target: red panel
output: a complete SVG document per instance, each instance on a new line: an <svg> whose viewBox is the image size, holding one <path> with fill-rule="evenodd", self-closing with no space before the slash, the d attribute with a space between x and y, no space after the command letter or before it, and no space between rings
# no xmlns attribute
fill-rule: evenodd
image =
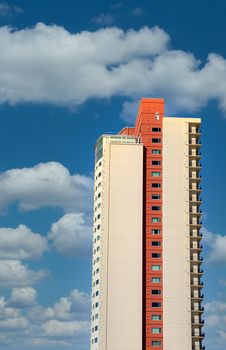
<svg viewBox="0 0 226 350"><path fill-rule="evenodd" d="M153 349L152 345L152 341L157 340L161 340L162 346L157 349L163 349L163 326L162 322L163 318L163 300L162 260L162 232L159 234L152 234L152 230L162 230L162 121L164 114L164 99L142 99L139 109L135 127L135 135L141 139L145 149L144 180L144 209L145 207L144 216L144 271L144 281L143 285L144 289L143 298L144 298L143 323L144 334L143 345L143 350L148 350ZM151 314L157 314L161 316L161 321L151 320ZM161 283L152 283L152 277L161 277ZM161 334L152 334L152 328L161 328ZM157 265L161 266L161 271L152 271L152 265ZM151 289L156 289L161 290L161 294L153 295ZM153 258L151 253L161 253L161 258ZM151 302L160 303L162 307L153 308ZM152 241L161 242L161 246L152 246ZM152 222L153 217L160 218L161 222ZM154 194L160 195L160 199L153 199L152 196ZM152 187L152 183L159 183L161 187ZM152 163L152 161L160 161L158 165ZM156 207L161 210L152 210ZM160 173L160 176L154 176ZM152 142L155 141L161 141L161 142ZM156 154L158 150L159 154Z"/></svg>

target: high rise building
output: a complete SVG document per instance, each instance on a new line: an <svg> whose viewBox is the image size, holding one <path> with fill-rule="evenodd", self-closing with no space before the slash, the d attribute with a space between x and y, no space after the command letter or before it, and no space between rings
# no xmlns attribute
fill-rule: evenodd
<svg viewBox="0 0 226 350"><path fill-rule="evenodd" d="M199 350L204 349L202 342L204 335L202 331L203 322L202 317L203 308L201 304L203 299L202 290L203 284L200 254L202 250L200 229L201 225L200 150L200 118L177 118L164 116L164 100L142 98L134 128L125 128L115 135L102 135L97 141L95 149L95 176L94 209L92 300L91 339L91 350Z"/></svg>

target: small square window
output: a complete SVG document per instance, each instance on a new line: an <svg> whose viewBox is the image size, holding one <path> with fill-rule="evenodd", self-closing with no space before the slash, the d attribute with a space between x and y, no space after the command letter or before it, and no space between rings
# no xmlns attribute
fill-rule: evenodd
<svg viewBox="0 0 226 350"><path fill-rule="evenodd" d="M152 152L152 154L161 154L161 150L155 149L153 149Z"/></svg>
<svg viewBox="0 0 226 350"><path fill-rule="evenodd" d="M153 194L152 197L153 200L157 200L161 199L161 198L160 194Z"/></svg>

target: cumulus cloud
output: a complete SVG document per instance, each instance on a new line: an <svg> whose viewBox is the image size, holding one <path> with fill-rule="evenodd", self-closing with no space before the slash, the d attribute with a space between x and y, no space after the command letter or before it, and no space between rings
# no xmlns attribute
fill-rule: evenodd
<svg viewBox="0 0 226 350"><path fill-rule="evenodd" d="M87 223L83 214L69 213L60 218L57 222L52 224L50 232L48 236L56 250L63 255L76 256L83 256L91 253L92 227Z"/></svg>
<svg viewBox="0 0 226 350"><path fill-rule="evenodd" d="M210 232L210 231L203 227L202 229L203 237L203 242L210 247L210 252L207 258L207 262L210 262L216 264L225 264L226 262L226 236L224 236L214 233Z"/></svg>
<svg viewBox="0 0 226 350"><path fill-rule="evenodd" d="M0 346L14 347L16 349L30 349L33 347L40 349L51 346L55 348L69 347L83 350L87 349L88 344L88 335L90 327L89 321L90 315L90 297L88 294L75 289L70 292L69 295L61 298L53 305L48 307L44 307L38 304L36 300L36 291L30 287L24 288L14 288L7 302L4 297L0 297Z"/></svg>
<svg viewBox="0 0 226 350"><path fill-rule="evenodd" d="M223 349L225 345L226 333L225 334L226 324L226 303L222 301L216 300L211 301L205 304L205 326L207 331L206 334L207 334L206 341L208 348L219 349Z"/></svg>
<svg viewBox="0 0 226 350"><path fill-rule="evenodd" d="M69 336L74 337L72 336L80 335L84 333L89 333L90 323L86 321L72 321L64 322L56 320L51 320L44 323L42 327L46 335L59 337L60 336Z"/></svg>
<svg viewBox="0 0 226 350"><path fill-rule="evenodd" d="M20 261L18 260L0 260L1 269L0 270L0 287L20 287L32 285L39 281L40 280L50 275L49 271L45 270L34 271Z"/></svg>
<svg viewBox="0 0 226 350"><path fill-rule="evenodd" d="M20 225L16 228L0 228L0 259L33 259L40 258L45 251L48 250L48 244L46 238L37 233L33 233L26 225Z"/></svg>
<svg viewBox="0 0 226 350"><path fill-rule="evenodd" d="M63 27L38 23L35 27L18 30L13 30L9 27L0 27L0 49L1 53L0 62L0 103L8 103L12 104L29 102L38 103L49 103L59 105L73 106L83 103L91 98L109 98L113 96L123 96L128 102L132 102L143 96L157 96L166 98L167 113L186 112L194 112L204 106L211 100L216 100L222 110L226 112L226 60L221 56L211 52L203 63L192 54L181 50L174 50L169 47L170 36L162 29L158 27L149 28L145 27L138 30L124 31L116 27L101 29L93 32L85 31L76 34L66 31ZM111 17L102 15L98 21L110 21Z"/></svg>
<svg viewBox="0 0 226 350"><path fill-rule="evenodd" d="M8 319L4 320L0 320L0 330L9 330L16 329L16 330L20 329L24 329L28 327L28 322L26 318L24 317L18 317L20 318Z"/></svg>
<svg viewBox="0 0 226 350"><path fill-rule="evenodd" d="M13 288L11 294L10 298L8 302L8 305L19 308L28 307L32 306L36 303L37 293L35 289L31 287L26 287L24 288Z"/></svg>
<svg viewBox="0 0 226 350"><path fill-rule="evenodd" d="M29 317L34 320L48 320L53 319L63 321L71 321L76 320L83 321L89 319L90 303L90 297L87 293L81 292L77 289L73 289L67 297L63 297L58 300L52 307L45 308L39 305L32 307L29 311Z"/></svg>
<svg viewBox="0 0 226 350"><path fill-rule="evenodd" d="M60 207L67 211L77 210L82 211L88 211L92 204L92 180L88 177L79 175L79 174L70 175L69 171L62 164L55 162L50 162L48 163L41 163L31 168L16 169L12 169L0 174L0 184L1 190L0 207L2 210L7 207L10 203L17 202L20 209L23 210L30 210L37 209L44 206L56 207Z"/></svg>
<svg viewBox="0 0 226 350"><path fill-rule="evenodd" d="M111 28L101 29L94 32L85 31L75 34L70 33L62 27L54 25L50 26L40 23L34 27L21 30L13 30L8 27L0 27L0 49L2 53L0 59L0 103L8 102L12 104L24 102L47 102L60 105L80 104L90 98L107 98L119 94L127 96L136 93L140 94L146 76L139 73L145 73L147 69L143 63L143 58L159 54L166 50L169 37L163 30L157 27L151 28L145 27L137 31L133 30L125 32L118 28ZM138 70L132 71L137 66Z"/></svg>
<svg viewBox="0 0 226 350"><path fill-rule="evenodd" d="M20 315L20 310L16 308L11 307L11 306L9 307L5 300L5 299L2 295L0 298L0 320L8 319L13 318L18 318Z"/></svg>

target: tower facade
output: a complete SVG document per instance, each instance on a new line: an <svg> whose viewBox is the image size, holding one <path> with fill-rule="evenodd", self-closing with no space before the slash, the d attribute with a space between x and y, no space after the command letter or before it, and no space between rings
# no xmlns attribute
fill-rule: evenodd
<svg viewBox="0 0 226 350"><path fill-rule="evenodd" d="M125 128L116 135L103 135L97 140L95 151L94 218L93 247L92 307L91 324L91 350L170 350L174 349L187 350L203 350L202 341L204 336L202 332L202 283L200 231L201 225L200 192L200 118L177 118L164 116L164 99L143 99L142 98L134 128Z"/></svg>

